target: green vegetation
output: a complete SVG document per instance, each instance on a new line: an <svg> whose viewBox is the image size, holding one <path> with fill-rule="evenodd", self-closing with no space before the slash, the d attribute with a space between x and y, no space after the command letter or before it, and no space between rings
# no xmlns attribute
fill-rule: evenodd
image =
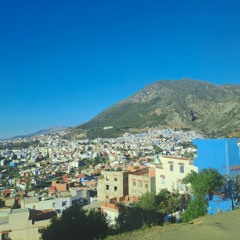
<svg viewBox="0 0 240 240"><path fill-rule="evenodd" d="M156 154L160 154L164 151L158 146L154 146L155 155Z"/></svg>
<svg viewBox="0 0 240 240"><path fill-rule="evenodd" d="M228 174L223 180L223 188L222 193L224 194L225 198L230 199L232 204L232 211L234 208L234 202L237 200L235 199L239 199L240 195L240 176L238 173L237 175L231 174L233 175Z"/></svg>
<svg viewBox="0 0 240 240"><path fill-rule="evenodd" d="M209 168L210 169L203 169L200 173L192 172L185 177L184 182L186 184L191 184L191 186L194 197L190 202L183 216L184 220L188 222L195 218L206 215L208 210L208 201L213 199L213 195L221 195L223 198L232 200L232 209L234 209L234 201L239 198L240 194L240 175L228 175L224 176L220 174L217 170Z"/></svg>
<svg viewBox="0 0 240 240"><path fill-rule="evenodd" d="M107 240L153 240L157 239L162 240L174 240L178 239L191 240L201 240L205 239L218 240L227 240L225 239L238 240L239 238L239 218L240 210L235 210L233 211L229 211L225 213L210 215L205 216L198 219L194 220L193 224L180 223L178 224L167 224L162 226L144 227L140 229L133 231L125 233L107 237Z"/></svg>
<svg viewBox="0 0 240 240"><path fill-rule="evenodd" d="M186 130L192 129L211 137L240 137L240 108L239 104L240 100L240 93L239 86L235 86L238 90L224 86L220 86L204 82L188 79L184 79L180 81L160 81L146 87L137 93L125 100L110 107L88 122L72 130L82 129L87 131L87 136L91 138L102 137L113 137L118 136L133 129L143 129L149 127L169 127ZM105 126L112 126L114 129L103 130Z"/></svg>
<svg viewBox="0 0 240 240"><path fill-rule="evenodd" d="M177 192L170 193L168 190L164 189L157 195L148 192L143 195L139 198L139 202L128 206L119 205L120 207L120 213L117 219L117 224L116 233L122 233L128 231L133 231L133 230L148 226L162 225L164 222L164 216L169 214L180 210L186 207L191 197L187 194L182 194L182 195ZM169 219L174 222L175 218Z"/></svg>
<svg viewBox="0 0 240 240"><path fill-rule="evenodd" d="M107 130L101 129L95 128L97 129L91 129L87 131L86 130L87 138L90 139L95 139L99 137L106 138L115 138L125 133L124 131L118 128L106 129Z"/></svg>
<svg viewBox="0 0 240 240"><path fill-rule="evenodd" d="M4 165L6 166L0 166L0 172L3 173L4 178L5 176L9 176L11 178L19 177L20 176L19 173L19 168L17 167L11 167L8 165Z"/></svg>
<svg viewBox="0 0 240 240"><path fill-rule="evenodd" d="M56 218L52 219L51 224L43 231L42 236L42 240L67 240L65 239L77 240L81 239L86 240L97 239L101 239L105 238L108 232L108 227L107 222L104 216L98 211L91 210L90 212L83 210L81 205L77 204L65 210L60 218Z"/></svg>
<svg viewBox="0 0 240 240"><path fill-rule="evenodd" d="M169 207L172 206L172 202L180 201L180 194L173 194L166 190L163 190L157 195L148 192L141 197L138 203L126 206L119 204L119 216L116 220L117 224L113 228L109 226L105 216L98 211L92 211L88 212L82 209L82 206L78 204L66 209L63 213L61 217L53 219L48 227L44 231L42 235L42 239L45 240L77 239L100 239L104 238L108 235L113 235L140 228L146 226L162 225L164 221L164 215L169 211ZM179 210L182 206L177 204L173 210Z"/></svg>
<svg viewBox="0 0 240 240"><path fill-rule="evenodd" d="M165 189L161 190L157 195L147 192L140 197L138 202L126 206L126 205L119 204L119 215L116 220L116 225L112 226L108 223L105 216L98 211L92 211L88 212L82 209L81 205L75 205L65 210L60 218L53 219L51 223L44 231L42 235L42 240L69 239L101 239L110 235L114 235L152 226L163 225L164 221L164 216L174 213L183 209L186 209L183 215L184 222L189 222L199 217L206 215L208 210L208 201L213 199L213 196L217 194L222 194L226 198L234 200L240 196L240 176L222 176L217 170L209 168L203 170L199 173L192 172L185 177L184 182L186 184L191 184L191 188L194 198L191 198L190 194L181 194L177 191L173 191L172 193ZM175 222L176 218L172 216L169 222Z"/></svg>
<svg viewBox="0 0 240 240"><path fill-rule="evenodd" d="M223 177L217 170L209 168L210 169L204 169L199 173L197 173L193 171L185 177L184 182L186 184L190 183L192 188L193 194L196 197L208 197L209 200L213 200L212 199L215 193L219 192L221 190L223 181Z"/></svg>

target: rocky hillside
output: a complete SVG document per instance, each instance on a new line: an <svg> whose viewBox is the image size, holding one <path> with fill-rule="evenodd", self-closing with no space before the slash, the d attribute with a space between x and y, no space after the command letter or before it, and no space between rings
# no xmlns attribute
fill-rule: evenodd
<svg viewBox="0 0 240 240"><path fill-rule="evenodd" d="M158 81L147 86L138 92L126 99L110 107L85 124L81 125L76 128L86 130L90 135L93 131L97 134L101 135L107 132L113 133L117 135L132 129L143 129L148 127L153 128L157 127L160 128L164 127L192 129L212 137L240 137L240 85L217 85L206 82L189 79L183 79L181 80L166 80Z"/></svg>

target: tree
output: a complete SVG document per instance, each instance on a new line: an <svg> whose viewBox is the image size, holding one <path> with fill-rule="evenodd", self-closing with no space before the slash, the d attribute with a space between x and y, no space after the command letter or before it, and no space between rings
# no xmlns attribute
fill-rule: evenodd
<svg viewBox="0 0 240 240"><path fill-rule="evenodd" d="M197 173L193 171L184 178L183 181L186 184L191 184L192 191L194 196L197 197L207 196L209 200L212 200L214 195L215 194L221 190L223 182L223 177L216 169L212 169L211 168L207 169L203 169L200 173Z"/></svg>
<svg viewBox="0 0 240 240"><path fill-rule="evenodd" d="M240 174L235 175L233 174L229 174L224 178L223 183L223 187L222 191L224 198L230 199L231 200L232 210L234 209L234 202L239 199L240 195Z"/></svg>
<svg viewBox="0 0 240 240"><path fill-rule="evenodd" d="M75 204L65 210L60 218L55 218L51 220L51 224L43 231L42 236L42 240L62 240L67 239L72 240L85 239L83 240L100 239L106 237L108 230L108 225L104 215L102 215L100 211L96 211L92 210L88 212L82 209L82 206L79 204Z"/></svg>
<svg viewBox="0 0 240 240"><path fill-rule="evenodd" d="M185 193L186 194L180 194L178 191L170 192L166 189L162 189L156 197L157 197L157 206L158 212L160 212L164 214L168 214L174 212L184 209L185 209L188 204L190 200L190 195Z"/></svg>
<svg viewBox="0 0 240 240"><path fill-rule="evenodd" d="M193 198L188 205L187 209L184 214L183 216L184 220L188 222L189 221L200 216L203 216L207 214L208 208L208 201L213 199L213 196L218 193L222 190L223 182L224 178L223 177L217 170L209 168L210 169L204 169L199 173L193 172L193 171L184 178L183 181L186 184L191 184L192 191L194 196Z"/></svg>
<svg viewBox="0 0 240 240"><path fill-rule="evenodd" d="M208 211L208 202L206 198L202 197L197 197L189 203L187 210L184 212L183 217L183 218L185 222L189 222L193 219L198 218L198 217L206 215Z"/></svg>
<svg viewBox="0 0 240 240"><path fill-rule="evenodd" d="M157 206L157 199L155 194L148 192L146 192L146 193L142 195L139 199L138 203L136 204L142 209L148 211L156 210Z"/></svg>
<svg viewBox="0 0 240 240"><path fill-rule="evenodd" d="M159 154L163 152L163 150L158 146L154 146L154 148L155 154Z"/></svg>
<svg viewBox="0 0 240 240"><path fill-rule="evenodd" d="M157 211L158 202L157 201L157 196L152 193L148 192L144 194L139 198L139 202L128 206L123 205L119 204L119 215L115 222L117 222L116 227L118 232L123 233L121 232L131 231L135 229L138 229L145 225L148 226L157 225L161 225L164 221L164 217L163 213Z"/></svg>
<svg viewBox="0 0 240 240"><path fill-rule="evenodd" d="M141 228L144 224L143 212L142 209L133 204L134 205L130 205L126 206L121 204L118 205L119 209L119 214L116 220L116 229L117 233L122 233L128 231L130 231Z"/></svg>

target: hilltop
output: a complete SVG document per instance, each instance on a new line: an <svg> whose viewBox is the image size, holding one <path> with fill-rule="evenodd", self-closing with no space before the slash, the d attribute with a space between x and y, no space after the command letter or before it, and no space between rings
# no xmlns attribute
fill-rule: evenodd
<svg viewBox="0 0 240 240"><path fill-rule="evenodd" d="M76 127L74 131L82 130L86 132L88 137L92 138L97 137L118 136L123 133L129 131L140 131L147 128L162 128L169 127L179 129L190 129L206 135L210 137L238 137L240 134L240 85L218 85L206 82L189 79L183 79L181 80L163 80L155 82L147 86L128 98L111 106L99 114L94 118L88 122Z"/></svg>
<svg viewBox="0 0 240 240"><path fill-rule="evenodd" d="M159 226L138 230L116 236L108 237L107 240L119 240L123 239L128 240L150 240L154 239L169 240L176 240L174 239L183 240L201 240L205 239L218 240L224 240L228 239L235 240L239 239L239 234L240 222L239 220L240 210L235 210L225 213L221 213L214 215L210 215L194 220L193 224L174 224L163 226Z"/></svg>

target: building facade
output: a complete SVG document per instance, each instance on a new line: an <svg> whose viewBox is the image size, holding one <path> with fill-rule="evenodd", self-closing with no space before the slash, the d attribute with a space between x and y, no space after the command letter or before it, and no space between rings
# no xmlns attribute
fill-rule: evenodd
<svg viewBox="0 0 240 240"><path fill-rule="evenodd" d="M182 179L189 173L192 171L198 172L198 168L197 167L193 165L193 160L192 160L185 158L178 158L170 156L161 156L159 157L160 161L160 164L156 166L155 170L156 178L156 193L158 193L163 189L167 189L171 192L177 189L180 193L184 193L186 190L186 186L182 183Z"/></svg>
<svg viewBox="0 0 240 240"><path fill-rule="evenodd" d="M128 195L128 178L129 172L125 171L103 171L101 176L98 179L98 189L97 187L98 196L97 194L98 201L104 201L112 198L116 198Z"/></svg>
<svg viewBox="0 0 240 240"><path fill-rule="evenodd" d="M155 169L149 168L145 168L143 169L129 174L129 180L128 184L129 190L129 195L131 196L138 197L146 193L147 192L156 193L156 186Z"/></svg>

